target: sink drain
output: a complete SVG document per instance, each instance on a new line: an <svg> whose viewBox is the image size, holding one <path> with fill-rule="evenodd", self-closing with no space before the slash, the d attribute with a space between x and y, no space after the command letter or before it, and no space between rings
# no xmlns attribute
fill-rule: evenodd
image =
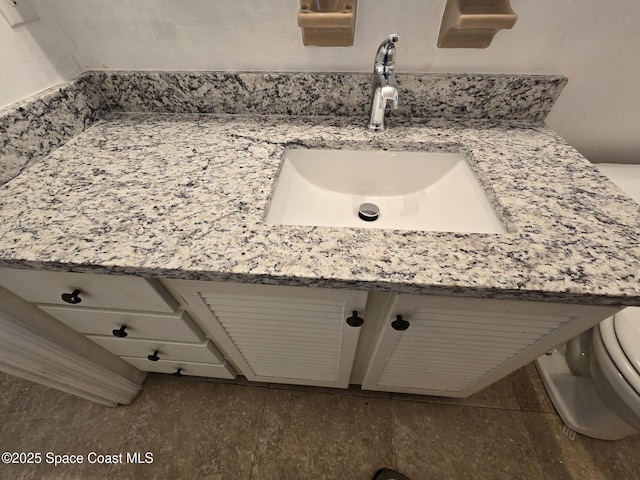
<svg viewBox="0 0 640 480"><path fill-rule="evenodd" d="M379 218L380 210L378 206L374 204L370 203L364 203L359 206L358 216L361 220L369 222L375 221Z"/></svg>

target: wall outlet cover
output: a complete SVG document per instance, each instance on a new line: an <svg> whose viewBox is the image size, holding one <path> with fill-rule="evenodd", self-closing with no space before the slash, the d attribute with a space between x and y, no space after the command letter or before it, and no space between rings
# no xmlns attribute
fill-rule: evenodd
<svg viewBox="0 0 640 480"><path fill-rule="evenodd" d="M10 26L14 27L31 21L38 20L39 16L31 4L29 0L0 0L0 12Z"/></svg>

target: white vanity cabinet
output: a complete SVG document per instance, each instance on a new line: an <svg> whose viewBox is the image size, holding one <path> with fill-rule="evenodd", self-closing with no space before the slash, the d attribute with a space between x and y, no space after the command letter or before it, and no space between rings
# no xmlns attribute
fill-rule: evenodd
<svg viewBox="0 0 640 480"><path fill-rule="evenodd" d="M368 292L315 288L174 280L163 280L168 289L184 302L183 306L209 338L213 339L238 370L250 380L269 382L347 388L362 324Z"/></svg>
<svg viewBox="0 0 640 480"><path fill-rule="evenodd" d="M615 312L619 308L521 301L404 295L398 295L389 312L370 357L362 385L363 389L455 397L465 397L482 389L535 359L550 349L587 329Z"/></svg>
<svg viewBox="0 0 640 480"><path fill-rule="evenodd" d="M179 310L179 306L158 280L130 276L100 275L85 273L60 272L8 269L0 269L0 285L26 300L35 304L42 310L143 371L229 378L235 378L235 372L184 311Z"/></svg>
<svg viewBox="0 0 640 480"><path fill-rule="evenodd" d="M0 269L1 285L142 371L227 378L235 378L236 371L255 381L346 388L350 383L361 384L363 389L455 397L467 397L541 356L547 351L585 331L619 310L618 306L575 305L548 302L414 295L290 286L164 279L160 280L127 276L7 269Z"/></svg>

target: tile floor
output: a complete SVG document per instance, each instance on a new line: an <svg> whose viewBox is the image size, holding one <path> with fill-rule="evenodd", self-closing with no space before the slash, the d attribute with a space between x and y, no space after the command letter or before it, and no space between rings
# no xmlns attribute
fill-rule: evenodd
<svg viewBox="0 0 640 480"><path fill-rule="evenodd" d="M0 452L42 452L43 462L39 465L0 465L0 479L252 479L307 479L368 480L379 467L396 468L413 480L530 479L556 480L571 479L603 479L628 480L640 478L640 437L617 442L598 441L577 435L573 440L563 434L563 427L548 399L532 364L470 398L461 400L359 391L355 388L344 391L317 388L235 382L157 375L150 375L143 391L132 405L108 408L0 373ZM89 452L107 455L141 453L152 452L153 463L91 464L87 462ZM46 452L62 455L84 455L83 464L53 466L46 463Z"/></svg>

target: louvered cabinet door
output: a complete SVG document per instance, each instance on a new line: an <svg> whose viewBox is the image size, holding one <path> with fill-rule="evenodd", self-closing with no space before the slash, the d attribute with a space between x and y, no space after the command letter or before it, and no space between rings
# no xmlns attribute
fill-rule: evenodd
<svg viewBox="0 0 640 480"><path fill-rule="evenodd" d="M508 369L511 362L529 350L541 340L565 325L572 319L572 307L541 303L484 299L458 299L447 297L400 295L391 311L387 323L382 330L367 369L362 387L366 389L454 397L465 397L501 378L522 365L513 363L514 368ZM536 359L544 350L528 360Z"/></svg>
<svg viewBox="0 0 640 480"><path fill-rule="evenodd" d="M347 388L360 332L360 326L350 326L347 318L363 316L368 292L329 289L187 281L168 281L167 285L182 297L189 312L208 336L249 380L257 381Z"/></svg>

